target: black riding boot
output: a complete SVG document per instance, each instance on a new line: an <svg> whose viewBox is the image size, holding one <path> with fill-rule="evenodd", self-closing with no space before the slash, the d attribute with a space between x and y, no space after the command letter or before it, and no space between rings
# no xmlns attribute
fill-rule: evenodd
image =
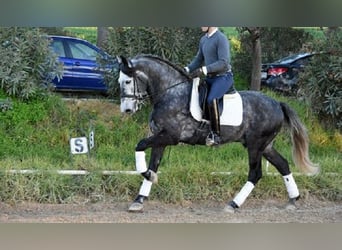
<svg viewBox="0 0 342 250"><path fill-rule="evenodd" d="M209 134L206 139L206 145L208 146L212 146L220 144L220 121L219 117L218 104L216 99L214 99L213 102L208 105L209 109L210 120L211 126L211 130Z"/></svg>

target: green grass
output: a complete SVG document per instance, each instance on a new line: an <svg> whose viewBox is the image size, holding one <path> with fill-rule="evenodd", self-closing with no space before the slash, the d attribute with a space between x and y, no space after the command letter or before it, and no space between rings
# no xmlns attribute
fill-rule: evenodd
<svg viewBox="0 0 342 250"><path fill-rule="evenodd" d="M229 38L237 37L238 35L238 30L237 32L236 27L220 27L227 36Z"/></svg>
<svg viewBox="0 0 342 250"><path fill-rule="evenodd" d="M97 38L97 27L65 27L64 29L75 36L80 37L78 38L84 39L94 44L96 44Z"/></svg>
<svg viewBox="0 0 342 250"><path fill-rule="evenodd" d="M18 202L23 200L59 203L76 202L83 199L93 202L102 200L121 201L129 201L137 194L142 178L138 175L122 175L104 176L99 171L106 170L135 170L134 150L136 143L148 134L147 121L150 108L146 106L136 114L127 116L120 114L118 105L105 100L94 102L64 102L58 96L20 106L14 99L12 113L0 113L0 152L1 156L0 187L0 197L1 201ZM179 202L185 200L206 200L227 201L237 192L246 181L248 168L247 153L240 143L232 143L216 148L202 146L180 145L167 147L160 166L159 184L153 187L150 198L170 202ZM324 199L341 200L342 149L340 133L332 131L324 131L302 102L293 98L280 96L272 92L267 92L267 94L287 103L296 110L308 129L311 141L310 152L312 160L321 166L322 172L318 177L294 176L303 195L314 195ZM252 194L254 198L266 199L274 197L286 199L286 193L281 176L274 176L265 174ZM95 146L90 155L70 155L69 136L79 136L76 132L81 127L85 130L89 129L91 123L95 131ZM289 134L284 131L276 138L275 147L287 158L294 173L298 173L298 169L293 164L291 157L291 146ZM87 170L91 174L84 176L65 176L56 174L55 170L61 169L76 170ZM5 171L11 169L33 169L38 170L37 174L10 174ZM34 106L36 114L27 120L27 109ZM213 172L231 172L231 175L213 174ZM273 167L269 165L268 172L277 173ZM12 126L11 119L19 126ZM263 171L266 172L266 165L264 160ZM146 150L148 161L150 150Z"/></svg>

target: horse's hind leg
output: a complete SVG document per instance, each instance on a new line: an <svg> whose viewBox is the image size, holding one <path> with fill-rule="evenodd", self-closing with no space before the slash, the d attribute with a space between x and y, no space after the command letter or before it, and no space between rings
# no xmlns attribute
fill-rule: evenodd
<svg viewBox="0 0 342 250"><path fill-rule="evenodd" d="M295 202L299 197L299 192L296 183L290 170L289 167L288 161L283 157L275 150L271 144L265 149L263 155L278 171L282 176L288 193L289 198L289 202L286 208L290 209L294 209L295 207Z"/></svg>

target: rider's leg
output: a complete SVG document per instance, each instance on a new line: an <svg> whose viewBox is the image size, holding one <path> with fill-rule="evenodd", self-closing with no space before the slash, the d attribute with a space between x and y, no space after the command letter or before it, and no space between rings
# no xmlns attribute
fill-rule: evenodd
<svg viewBox="0 0 342 250"><path fill-rule="evenodd" d="M220 142L220 120L218 108L218 104L217 99L215 99L210 103L209 104L209 113L210 117L211 131L207 137L206 141L206 145L210 146L214 145L218 145Z"/></svg>
<svg viewBox="0 0 342 250"><path fill-rule="evenodd" d="M220 121L218 105L218 100L224 96L224 95L233 84L232 78L227 75L222 75L224 76L220 76L208 78L207 77L206 81L210 87L210 89L208 94L207 101L209 112L211 126L211 130L206 140L206 145L210 146L214 145L218 145L220 142Z"/></svg>

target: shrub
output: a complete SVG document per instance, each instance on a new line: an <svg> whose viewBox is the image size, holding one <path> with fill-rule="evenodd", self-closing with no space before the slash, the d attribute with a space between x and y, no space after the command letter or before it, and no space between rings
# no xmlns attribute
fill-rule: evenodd
<svg viewBox="0 0 342 250"><path fill-rule="evenodd" d="M341 74L342 59L341 55L342 51L342 31L338 31L331 33L324 38L316 42L314 46L319 51L324 52L318 56L315 56L310 64L306 68L305 72L301 74L299 82L300 90L299 92L303 97L309 103L312 110L327 127L342 129L342 72Z"/></svg>
<svg viewBox="0 0 342 250"><path fill-rule="evenodd" d="M199 28L181 28L161 27L157 28L153 27L118 27L109 29L109 37L106 50L110 55L122 55L128 57L132 57L141 54L153 54L162 57L182 66L188 64L197 51L199 39L202 34ZM118 96L118 88L117 79L118 75L114 68L114 71L109 73L106 77L106 82L108 82L111 95Z"/></svg>
<svg viewBox="0 0 342 250"><path fill-rule="evenodd" d="M0 62L0 86L8 96L17 97L21 99L27 99L46 93L46 89L50 86L51 81L56 77L61 77L62 71L62 65L59 64L57 60L57 55L53 53L49 46L49 42L37 28L32 28L12 27L10 28L0 28L0 35L1 39L0 44L0 55L2 60Z"/></svg>
<svg viewBox="0 0 342 250"><path fill-rule="evenodd" d="M114 55L134 56L138 54L153 54L167 59L175 63L182 64L187 64L196 53L200 36L202 35L200 29L196 28L183 28L161 27L157 28L153 27L131 27L129 28L116 28L110 29L110 37L107 51L111 54Z"/></svg>

